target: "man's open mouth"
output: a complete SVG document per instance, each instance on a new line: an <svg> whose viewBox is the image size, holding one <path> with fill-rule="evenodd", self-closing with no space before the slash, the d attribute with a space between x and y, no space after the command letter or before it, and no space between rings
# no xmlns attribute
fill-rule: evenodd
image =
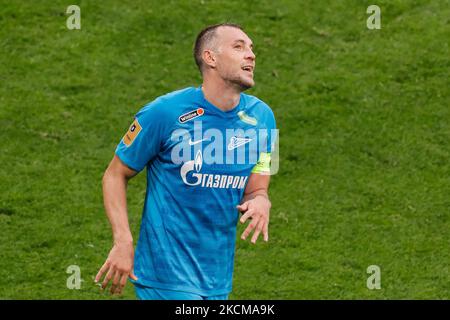
<svg viewBox="0 0 450 320"><path fill-rule="evenodd" d="M254 67L252 66L251 66L247 65L249 66L244 66L241 68L245 71L247 71L253 73L253 71Z"/></svg>

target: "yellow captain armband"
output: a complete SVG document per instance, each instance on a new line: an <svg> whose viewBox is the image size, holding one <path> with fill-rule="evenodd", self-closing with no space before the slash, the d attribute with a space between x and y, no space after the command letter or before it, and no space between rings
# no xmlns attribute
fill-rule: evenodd
<svg viewBox="0 0 450 320"><path fill-rule="evenodd" d="M266 174L270 174L270 167L271 157L271 153L269 153L261 152L257 163L256 164L253 168L251 172L251 173Z"/></svg>

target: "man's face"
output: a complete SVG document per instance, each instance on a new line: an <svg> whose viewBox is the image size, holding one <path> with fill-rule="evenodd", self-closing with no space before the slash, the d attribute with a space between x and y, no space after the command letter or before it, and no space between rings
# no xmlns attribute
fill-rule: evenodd
<svg viewBox="0 0 450 320"><path fill-rule="evenodd" d="M220 77L226 81L238 86L242 92L243 91L254 86L253 72L255 67L255 55L253 52L253 45L251 40L242 30L232 27L221 27L216 30L217 51L216 54L217 60L216 69Z"/></svg>

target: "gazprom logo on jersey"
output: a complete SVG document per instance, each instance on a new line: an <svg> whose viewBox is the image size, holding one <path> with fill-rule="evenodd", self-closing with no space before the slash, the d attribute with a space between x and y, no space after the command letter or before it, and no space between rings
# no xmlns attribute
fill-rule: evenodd
<svg viewBox="0 0 450 320"><path fill-rule="evenodd" d="M214 174L200 173L203 163L203 159L201 151L199 150L196 155L194 160L188 161L183 164L180 170L180 174L184 183L190 186L198 186L210 188L227 188L242 189L245 187L248 176L238 176L228 175Z"/></svg>

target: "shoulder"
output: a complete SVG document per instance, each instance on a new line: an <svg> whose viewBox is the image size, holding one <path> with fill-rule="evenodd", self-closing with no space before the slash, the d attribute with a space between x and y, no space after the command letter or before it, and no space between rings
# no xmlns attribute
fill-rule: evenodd
<svg viewBox="0 0 450 320"><path fill-rule="evenodd" d="M158 97L154 100L148 103L141 108L136 115L136 117L141 118L145 121L148 117L158 121L171 121L179 116L180 111L183 110L184 106L190 104L194 97L195 89L196 88L190 87L174 91Z"/></svg>
<svg viewBox="0 0 450 320"><path fill-rule="evenodd" d="M246 112L262 120L266 123L268 122L273 123L275 122L275 116L270 106L259 98L255 96L246 94L242 94L245 101L245 108Z"/></svg>
<svg viewBox="0 0 450 320"><path fill-rule="evenodd" d="M161 103L172 104L176 104L182 102L189 102L195 98L195 96L196 88L192 87L188 87L183 89L182 89L171 92L157 98L156 100L157 100Z"/></svg>

